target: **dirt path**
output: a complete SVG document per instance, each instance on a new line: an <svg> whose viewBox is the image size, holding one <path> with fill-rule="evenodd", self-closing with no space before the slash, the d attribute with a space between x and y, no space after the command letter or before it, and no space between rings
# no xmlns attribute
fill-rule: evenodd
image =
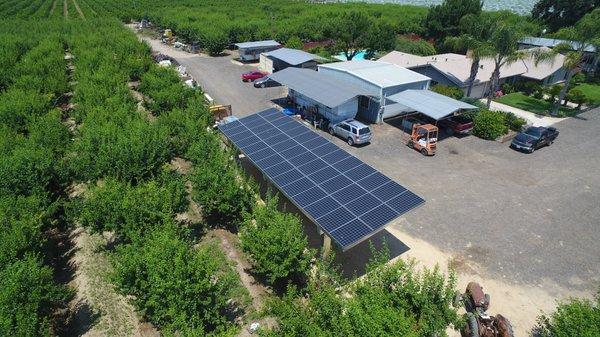
<svg viewBox="0 0 600 337"><path fill-rule="evenodd" d="M79 14L80 18L84 19L85 21L85 16L81 9L80 8L76 0L72 0L73 3L76 9Z"/></svg>
<svg viewBox="0 0 600 337"><path fill-rule="evenodd" d="M51 8L47 16L49 17L55 10L57 1L60 1L58 0L54 0L52 4Z"/></svg>
<svg viewBox="0 0 600 337"><path fill-rule="evenodd" d="M484 288L485 292L491 294L491 303L489 311L492 315L500 313L508 317L514 328L515 336L529 336L534 325L537 317L541 312L551 312L555 309L557 296L551 293L549 289L557 289L558 285L546 280L540 280L539 285L512 284L507 281L488 277L485 268L470 262L468 258L449 254L424 241L406 234L395 228L395 226L391 226L386 230L411 248L407 253L402 254L397 258L414 258L423 266L431 268L438 264L442 270L447 271L452 266L457 272L458 282L457 288L463 292L468 282L473 281L479 282ZM573 296L580 297L590 297L587 293L574 293L563 288L562 294L569 293ZM461 335L455 331L449 331L451 337L458 337Z"/></svg>
<svg viewBox="0 0 600 337"><path fill-rule="evenodd" d="M63 15L65 19L68 19L69 15L68 10L68 3L67 1L69 0L63 0Z"/></svg>

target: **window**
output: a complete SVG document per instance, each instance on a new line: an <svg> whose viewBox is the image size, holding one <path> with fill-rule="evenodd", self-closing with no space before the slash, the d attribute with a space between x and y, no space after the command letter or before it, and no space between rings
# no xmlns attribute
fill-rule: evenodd
<svg viewBox="0 0 600 337"><path fill-rule="evenodd" d="M350 131L350 126L346 124L340 124L340 128L347 131Z"/></svg>

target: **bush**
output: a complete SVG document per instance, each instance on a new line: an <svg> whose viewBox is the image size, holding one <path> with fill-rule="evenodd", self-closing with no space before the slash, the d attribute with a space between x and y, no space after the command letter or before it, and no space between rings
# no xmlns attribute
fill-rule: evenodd
<svg viewBox="0 0 600 337"><path fill-rule="evenodd" d="M510 112L506 112L505 115L505 123L508 128L513 131L520 132L525 124L528 122L524 119L520 117L518 117L514 114Z"/></svg>
<svg viewBox="0 0 600 337"><path fill-rule="evenodd" d="M161 176L155 181L146 182L135 186L110 178L106 179L102 185L93 188L87 192L80 211L80 220L83 225L91 228L93 232L114 231L119 235L124 236L129 239L138 235L145 233L147 229L170 220L174 214L185 210L187 206L186 193L182 177L175 173L167 171L165 167Z"/></svg>
<svg viewBox="0 0 600 337"><path fill-rule="evenodd" d="M395 50L406 53L422 56L428 56L433 55L437 53L435 47L431 44L424 40L413 40L409 38L403 37L399 37L396 42Z"/></svg>
<svg viewBox="0 0 600 337"><path fill-rule="evenodd" d="M165 333L178 333L184 336L202 336L211 331L219 332L226 328L226 317L222 314L227 305L229 290L235 287L238 281L237 276L227 265L223 254L218 247L207 246L196 249L192 248L191 242L185 239L185 234L173 224L166 224L162 226L157 226L145 236L136 238L133 243L119 246L114 257L114 279L123 293L133 296L133 302L138 310L151 322Z"/></svg>
<svg viewBox="0 0 600 337"><path fill-rule="evenodd" d="M586 82L586 76L584 73L580 72L579 72L572 77L571 81L571 85L576 86L578 85Z"/></svg>
<svg viewBox="0 0 600 337"><path fill-rule="evenodd" d="M49 267L45 266L34 256L29 256L8 265L4 265L0 272L0 336L49 336L53 334L50 317L57 308L65 304L72 294L66 287L54 284L52 271Z"/></svg>
<svg viewBox="0 0 600 337"><path fill-rule="evenodd" d="M501 86L503 94L508 94L512 93L516 91L514 86L512 84L508 83L503 83Z"/></svg>
<svg viewBox="0 0 600 337"><path fill-rule="evenodd" d="M600 288L594 301L583 299L572 299L566 302L559 303L556 311L549 315L542 315L538 317L537 325L534 329L538 336L543 337L591 337L600 336Z"/></svg>
<svg viewBox="0 0 600 337"><path fill-rule="evenodd" d="M521 89L526 95L530 96L535 92L537 92L541 90L541 86L539 83L532 81L529 81L525 82L520 85Z"/></svg>
<svg viewBox="0 0 600 337"><path fill-rule="evenodd" d="M286 40L285 47L293 49L297 49L302 50L304 45L299 37L295 36L291 36L287 41Z"/></svg>
<svg viewBox="0 0 600 337"><path fill-rule="evenodd" d="M477 115L474 119L474 123L473 134L483 139L490 140L494 140L508 132L508 128L505 123L504 113L498 111L482 110Z"/></svg>
<svg viewBox="0 0 600 337"><path fill-rule="evenodd" d="M299 218L291 213L284 213L277 210L278 197L270 197L264 205L255 205L251 214L246 213L243 225L240 231L240 238L243 250L250 255L253 262L253 269L258 273L264 276L270 284L281 284L294 279L304 279L309 268L311 259L314 254L308 248L308 241Z"/></svg>
<svg viewBox="0 0 600 337"><path fill-rule="evenodd" d="M461 89L457 87L438 84L436 84L430 88L430 90L435 92L455 99L458 100L462 99L464 95L464 93Z"/></svg>
<svg viewBox="0 0 600 337"><path fill-rule="evenodd" d="M570 90L569 91L567 95L567 100L573 103L577 104L577 109L581 109L582 104L586 103L588 100L586 96L582 90L575 88L574 88Z"/></svg>
<svg viewBox="0 0 600 337"><path fill-rule="evenodd" d="M540 87L540 89L535 91L532 96L533 98L538 99L542 99L543 97L543 93L541 89Z"/></svg>

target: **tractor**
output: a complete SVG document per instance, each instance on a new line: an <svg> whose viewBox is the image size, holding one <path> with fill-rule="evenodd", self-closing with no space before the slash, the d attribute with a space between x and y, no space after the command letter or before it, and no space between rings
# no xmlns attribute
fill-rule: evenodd
<svg viewBox="0 0 600 337"><path fill-rule="evenodd" d="M487 313L490 303L490 298L489 294L485 294L481 285L475 282L470 282L467 286L465 293L456 295L455 302L457 306L462 302L467 312L466 314L467 324L461 330L462 337L514 337L513 329L508 319L501 315L492 316Z"/></svg>

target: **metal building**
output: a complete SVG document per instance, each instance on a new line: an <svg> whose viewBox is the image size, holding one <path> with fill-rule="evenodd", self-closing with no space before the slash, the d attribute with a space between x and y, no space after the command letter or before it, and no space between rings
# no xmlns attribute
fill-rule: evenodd
<svg viewBox="0 0 600 337"><path fill-rule="evenodd" d="M238 48L239 58L240 60L245 62L250 61L257 61L262 53L274 50L280 48L281 44L273 40L267 40L263 41L255 41L249 42L237 43L234 45Z"/></svg>

